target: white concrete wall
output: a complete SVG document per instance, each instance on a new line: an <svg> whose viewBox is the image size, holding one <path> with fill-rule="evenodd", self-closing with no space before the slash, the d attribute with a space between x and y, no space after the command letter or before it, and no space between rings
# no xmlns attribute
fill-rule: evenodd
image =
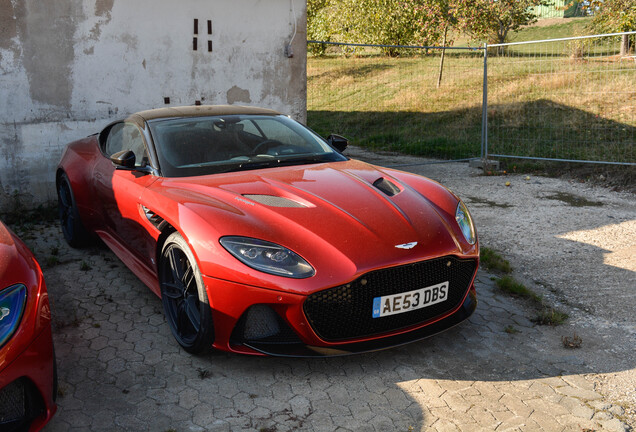
<svg viewBox="0 0 636 432"><path fill-rule="evenodd" d="M98 131L109 122L140 110L166 106L163 98L170 98L170 106L189 105L199 101L203 104L238 104L259 106L276 109L304 122L306 117L306 0L33 0L0 0L0 208L6 207L9 196L17 191L25 201L34 204L55 200L54 171L66 143ZM296 25L292 59L285 56L285 48L294 34ZM207 20L212 20L212 35L207 34ZM194 18L199 22L198 36L194 34ZM195 35L198 39L198 51L192 50ZM208 53L208 40L212 41L213 51Z"/></svg>

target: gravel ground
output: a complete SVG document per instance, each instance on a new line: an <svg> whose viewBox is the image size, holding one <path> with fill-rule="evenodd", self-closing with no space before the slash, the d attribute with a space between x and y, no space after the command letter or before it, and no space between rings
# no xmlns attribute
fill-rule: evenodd
<svg viewBox="0 0 636 432"><path fill-rule="evenodd" d="M470 167L465 163L423 164L424 159L387 153L372 153L352 146L347 152L350 157L423 175L440 182L458 194L467 204L475 220L482 247L494 249L510 261L514 269L513 276L553 305L569 314L568 324L583 339L583 345L599 347L594 354L585 359L596 371L594 378L597 389L611 400L625 407L628 423L636 430L636 319L634 311L636 296L636 196L628 192L618 192L580 181L523 175L485 176L480 169Z"/></svg>

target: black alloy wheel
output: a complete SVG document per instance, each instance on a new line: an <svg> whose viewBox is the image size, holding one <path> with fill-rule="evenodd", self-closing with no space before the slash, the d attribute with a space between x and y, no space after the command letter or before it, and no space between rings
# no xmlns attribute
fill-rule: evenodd
<svg viewBox="0 0 636 432"><path fill-rule="evenodd" d="M211 348L214 338L214 331L211 311L207 294L195 259L189 247L181 235L176 232L169 236L163 246L159 266L159 277L162 301L166 317L174 337L183 349L193 354L198 354L206 352Z"/></svg>
<svg viewBox="0 0 636 432"><path fill-rule="evenodd" d="M64 173L59 176L57 188L58 198L58 213L63 234L68 244L72 247L76 248L84 246L90 243L92 236L85 228L80 218L71 186L67 175Z"/></svg>

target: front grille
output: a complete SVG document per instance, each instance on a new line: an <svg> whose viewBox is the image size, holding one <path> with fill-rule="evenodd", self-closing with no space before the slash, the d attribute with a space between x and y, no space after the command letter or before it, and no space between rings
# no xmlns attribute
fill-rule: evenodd
<svg viewBox="0 0 636 432"><path fill-rule="evenodd" d="M22 380L17 380L8 385L1 390L0 391L0 424L22 420L25 416L25 399L24 386Z"/></svg>
<svg viewBox="0 0 636 432"><path fill-rule="evenodd" d="M352 283L318 292L308 296L303 306L306 317L317 335L328 342L376 335L427 322L458 307L465 296L476 269L477 261L473 259L460 259L451 256L370 272L360 277ZM372 317L373 298L400 293L435 285L449 280L449 297L443 302L409 312L377 318Z"/></svg>
<svg viewBox="0 0 636 432"><path fill-rule="evenodd" d="M29 423L43 412L44 408L43 402L33 383L25 378L21 378L0 389L0 430L10 432L28 431Z"/></svg>

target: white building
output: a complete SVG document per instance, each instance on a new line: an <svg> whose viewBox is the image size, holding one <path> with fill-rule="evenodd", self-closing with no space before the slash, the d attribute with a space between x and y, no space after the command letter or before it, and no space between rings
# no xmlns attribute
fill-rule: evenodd
<svg viewBox="0 0 636 432"><path fill-rule="evenodd" d="M306 117L306 0L179 0L8 0L0 2L0 209L8 205L8 197L17 193L22 201L31 205L55 200L54 172L66 143L99 131L110 122L134 112L157 107L198 104L236 104L260 106L278 110L304 122Z"/></svg>

